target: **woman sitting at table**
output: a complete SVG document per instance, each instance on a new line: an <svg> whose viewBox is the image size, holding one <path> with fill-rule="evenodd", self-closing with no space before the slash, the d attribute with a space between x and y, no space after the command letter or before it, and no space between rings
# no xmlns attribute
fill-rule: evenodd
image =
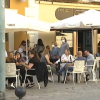
<svg viewBox="0 0 100 100"><path fill-rule="evenodd" d="M66 49L65 52L66 53L61 56L61 62L64 62L62 64L62 68L57 72L62 73L64 70L64 78L66 74L66 73L65 65L69 65L69 64L74 61L74 59L70 53L69 49ZM55 64L59 64L57 63L60 62L60 58L59 60L55 62ZM67 79L68 80L70 80L68 76ZM63 80L62 83L64 82Z"/></svg>
<svg viewBox="0 0 100 100"><path fill-rule="evenodd" d="M9 51L8 56L6 59L6 63L15 63L15 61L14 56L12 52L10 52ZM6 78L8 79L8 83L10 83L10 87L13 88L15 88L14 84L15 82L15 78Z"/></svg>
<svg viewBox="0 0 100 100"><path fill-rule="evenodd" d="M15 56L14 57L16 64L16 68L19 69L20 69L20 74L22 78L21 81L21 86L24 81L25 77L25 66L24 68L23 63L25 63L25 59L23 57L22 59L21 53L17 52L15 52Z"/></svg>
<svg viewBox="0 0 100 100"><path fill-rule="evenodd" d="M31 49L28 53L29 55L29 59L30 57L28 64L28 65L24 63L23 62L23 67L24 65L26 69L34 69L37 67L37 63L39 63L40 62L36 55L36 52L32 50ZM33 87L35 83L34 82L32 77L27 77L27 79L29 79L31 84L30 85L26 79L26 87ZM32 75L36 75L36 74L35 70L28 70L27 73L27 74Z"/></svg>
<svg viewBox="0 0 100 100"><path fill-rule="evenodd" d="M49 61L50 57L49 51L50 50L46 49L43 51L43 54L41 58L40 62L45 62L46 65L50 65L51 67L52 72L55 73L56 73L55 63L54 65L51 61L50 63L50 59ZM51 76L47 78L49 79L47 80L52 81L51 77ZM46 68L50 69L49 67Z"/></svg>

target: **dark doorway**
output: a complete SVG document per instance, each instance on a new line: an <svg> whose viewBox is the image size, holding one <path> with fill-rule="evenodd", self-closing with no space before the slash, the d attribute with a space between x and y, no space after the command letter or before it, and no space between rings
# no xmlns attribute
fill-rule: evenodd
<svg viewBox="0 0 100 100"><path fill-rule="evenodd" d="M81 50L83 53L85 50L89 50L90 53L92 53L92 34L91 30L79 30L78 33L78 50Z"/></svg>

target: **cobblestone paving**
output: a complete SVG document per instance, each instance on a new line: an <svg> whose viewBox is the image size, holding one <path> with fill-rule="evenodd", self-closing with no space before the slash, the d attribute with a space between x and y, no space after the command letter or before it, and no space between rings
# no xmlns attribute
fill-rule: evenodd
<svg viewBox="0 0 100 100"><path fill-rule="evenodd" d="M57 81L54 83L49 83L47 87L45 88L43 87L43 83L41 83L41 88L39 91L37 84L34 88L26 89L27 90L27 94L26 95L22 100L100 100L100 82L97 83L93 82L88 82L87 86L86 84L82 82L83 83L78 83L75 85L74 86L72 82L68 82L67 84L57 83ZM6 100L17 100L19 99L15 96L14 91L15 90L6 90Z"/></svg>

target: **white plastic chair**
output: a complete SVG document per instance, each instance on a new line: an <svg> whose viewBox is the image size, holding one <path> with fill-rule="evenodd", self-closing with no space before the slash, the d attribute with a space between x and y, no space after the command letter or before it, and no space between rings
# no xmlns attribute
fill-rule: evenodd
<svg viewBox="0 0 100 100"><path fill-rule="evenodd" d="M50 74L53 82L54 84L53 72L52 74L51 66L49 65L46 66L49 68L48 71Z"/></svg>
<svg viewBox="0 0 100 100"><path fill-rule="evenodd" d="M19 70L16 69L16 67L15 63L7 63L5 64L6 66L6 78L11 78L15 77L16 79L16 86L17 88L17 83L19 80L19 84L20 86L19 74ZM16 73L18 70L18 76Z"/></svg>
<svg viewBox="0 0 100 100"><path fill-rule="evenodd" d="M30 75L26 72L28 71L31 70L29 71L34 71L36 69L26 69L26 71L24 82L24 87L25 85L26 77L31 76L29 77L33 77L37 75ZM40 82L39 84L37 79L38 86L40 90Z"/></svg>
<svg viewBox="0 0 100 100"><path fill-rule="evenodd" d="M96 68L96 64L97 60L95 58L93 65L84 65L87 66L91 66L92 68L93 80L91 81L95 81L97 83L96 70L95 72Z"/></svg>
<svg viewBox="0 0 100 100"><path fill-rule="evenodd" d="M100 57L96 57L97 66L96 71L97 73L97 68L99 68L99 65Z"/></svg>
<svg viewBox="0 0 100 100"><path fill-rule="evenodd" d="M73 75L73 82L75 86L74 77L75 79L74 75L75 73L83 75L81 74L84 74L84 76L86 84L87 84L86 79L85 71L86 72L84 69L85 68L84 64L85 66L85 61L83 60L77 60L74 62L73 71L72 72L67 70L66 76L64 82L65 85L67 74L68 73L72 73ZM80 77L81 79L81 76ZM80 81L80 80L79 79L79 81Z"/></svg>

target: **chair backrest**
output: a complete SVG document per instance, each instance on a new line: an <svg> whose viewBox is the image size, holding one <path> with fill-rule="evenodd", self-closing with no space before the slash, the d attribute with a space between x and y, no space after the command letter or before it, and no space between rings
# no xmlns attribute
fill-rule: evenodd
<svg viewBox="0 0 100 100"><path fill-rule="evenodd" d="M6 63L6 77L12 77L16 76L16 67L15 63Z"/></svg>
<svg viewBox="0 0 100 100"><path fill-rule="evenodd" d="M98 69L99 67L99 65L100 57L96 57L97 67Z"/></svg>
<svg viewBox="0 0 100 100"><path fill-rule="evenodd" d="M96 64L96 60L95 58L93 66L93 70L95 70Z"/></svg>
<svg viewBox="0 0 100 100"><path fill-rule="evenodd" d="M84 70L85 65L84 67L85 64L85 61L83 60L76 60L74 64L74 70L72 71L77 72L83 72Z"/></svg>

